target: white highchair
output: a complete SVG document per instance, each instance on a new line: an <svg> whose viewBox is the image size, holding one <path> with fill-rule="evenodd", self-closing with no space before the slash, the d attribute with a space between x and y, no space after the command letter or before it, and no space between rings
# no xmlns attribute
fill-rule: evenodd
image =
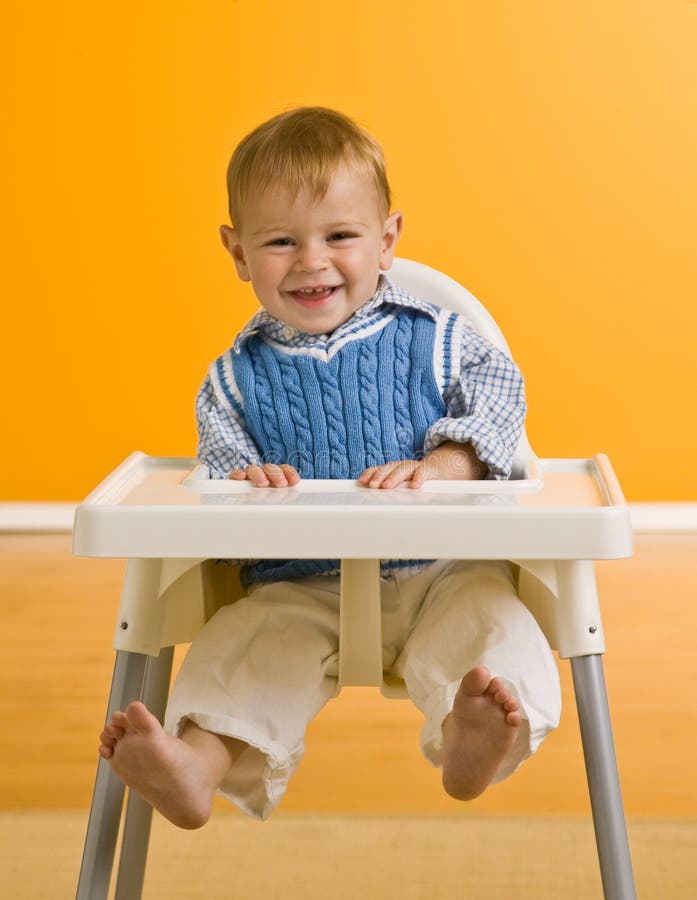
<svg viewBox="0 0 697 900"><path fill-rule="evenodd" d="M190 459L149 457L135 452L78 507L74 530L75 554L129 559L114 641L117 653L107 715L140 697L162 719L166 707L174 644L188 642L219 606L235 600L241 590L235 566L220 564L220 560L252 558L341 558L340 685L376 685L388 696L403 696L403 684L385 678L382 668L379 560L386 558L507 559L516 565L519 592L560 657L571 661L604 894L609 900L632 900L635 891L602 665L605 648L592 560L627 557L633 552L629 513L609 462L603 454L590 459L536 459L523 433L510 481L432 481L419 490L369 491L347 481L302 481L297 487L263 492L244 482L209 480L207 469ZM108 893L122 811L124 787L100 759L77 892L78 900L98 900ZM412 261L396 260L388 276L412 294L463 314L474 329L502 349L509 351L500 330L483 306L459 284L439 272ZM132 900L141 896L152 809L132 792L126 810L116 891L118 900Z"/></svg>

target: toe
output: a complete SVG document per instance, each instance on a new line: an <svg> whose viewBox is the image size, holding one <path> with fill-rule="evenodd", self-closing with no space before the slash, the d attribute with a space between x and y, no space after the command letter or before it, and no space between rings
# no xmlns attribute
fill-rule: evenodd
<svg viewBox="0 0 697 900"><path fill-rule="evenodd" d="M113 748L117 742L122 737L124 733L122 729L118 729L111 725L108 725L100 735L100 740L103 745Z"/></svg>
<svg viewBox="0 0 697 900"><path fill-rule="evenodd" d="M126 715L128 728L142 733L156 731L161 729L161 725L156 717L150 713L146 706L141 701L132 701L126 709Z"/></svg>
<svg viewBox="0 0 697 900"><path fill-rule="evenodd" d="M487 690L488 693L495 697L496 694L503 690L506 690L506 686L503 680L500 677L496 676L491 678L488 685Z"/></svg>
<svg viewBox="0 0 697 900"><path fill-rule="evenodd" d="M125 713L121 711L117 711L112 714L111 719L109 725L117 727L123 730L128 726L128 720Z"/></svg>
<svg viewBox="0 0 697 900"><path fill-rule="evenodd" d="M489 686L491 679L488 669L482 666L477 666L468 672L463 678L461 684L461 689L466 693L472 696L479 696L486 692Z"/></svg>

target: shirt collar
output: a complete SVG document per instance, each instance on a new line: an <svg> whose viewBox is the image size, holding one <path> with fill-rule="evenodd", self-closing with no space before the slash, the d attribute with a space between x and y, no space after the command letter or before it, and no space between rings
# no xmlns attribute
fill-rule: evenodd
<svg viewBox="0 0 697 900"><path fill-rule="evenodd" d="M355 327L361 320L377 313L384 307L394 306L418 310L436 321L438 314L438 307L413 297L396 284L390 281L384 274L380 274L375 294L346 321L331 334L332 339L345 329L349 330ZM235 347L240 347L251 337L256 334L280 343L286 343L296 340L306 346L327 343L329 336L325 334L308 334L292 328L269 314L266 310L262 309L254 316L239 334L235 342Z"/></svg>

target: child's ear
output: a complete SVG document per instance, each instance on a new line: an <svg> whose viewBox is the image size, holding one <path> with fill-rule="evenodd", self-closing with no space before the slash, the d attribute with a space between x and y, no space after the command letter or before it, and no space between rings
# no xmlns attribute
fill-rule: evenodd
<svg viewBox="0 0 697 900"><path fill-rule="evenodd" d="M251 276L245 258L243 250L238 233L235 229L227 225L220 225L220 234L223 245L232 257L236 267L239 278L244 281L251 281Z"/></svg>
<svg viewBox="0 0 697 900"><path fill-rule="evenodd" d="M403 223L403 214L399 211L395 211L386 219L383 231L382 244L380 262L380 268L384 271L388 270L392 265L395 253L395 248L401 232Z"/></svg>

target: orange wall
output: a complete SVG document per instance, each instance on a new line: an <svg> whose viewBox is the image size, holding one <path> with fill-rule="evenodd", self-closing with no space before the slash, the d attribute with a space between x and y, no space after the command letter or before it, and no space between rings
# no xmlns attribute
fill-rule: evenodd
<svg viewBox="0 0 697 900"><path fill-rule="evenodd" d="M225 216L224 169L235 142L257 122L293 104L321 103L347 111L376 134L386 149L396 200L407 216L400 252L445 270L468 286L497 317L528 380L530 441L542 457L610 453L629 499L697 500L694 474L697 304L697 4L686 0L519 0L354 1L339 5L313 0L209 0L196 4L179 0L94 4L94 0L34 1L4 11L0 63L11 97L5 105L3 251L2 380L5 388L0 497L7 499L78 499L133 448L169 456L195 453L194 396L209 361L222 351L256 307L247 287L237 281L216 234Z"/></svg>

